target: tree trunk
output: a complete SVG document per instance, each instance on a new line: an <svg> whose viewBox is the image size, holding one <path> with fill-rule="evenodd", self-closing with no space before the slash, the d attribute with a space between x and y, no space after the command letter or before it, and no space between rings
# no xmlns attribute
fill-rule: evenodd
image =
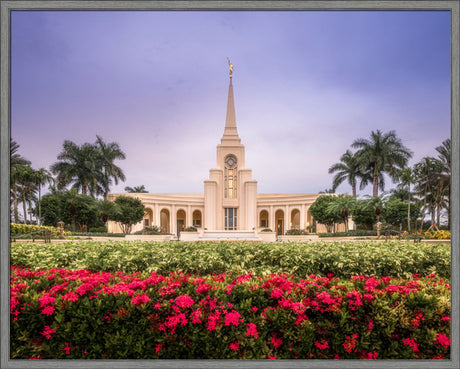
<svg viewBox="0 0 460 369"><path fill-rule="evenodd" d="M373 180L373 197L378 197L378 176L376 175L374 175Z"/></svg>
<svg viewBox="0 0 460 369"><path fill-rule="evenodd" d="M356 189L356 185L355 185L353 186L352 187L352 193L354 198L356 198L356 194L357 196L356 191L357 193Z"/></svg>
<svg viewBox="0 0 460 369"><path fill-rule="evenodd" d="M23 203L24 219L24 224L27 224L27 208L25 194L23 197Z"/></svg>
<svg viewBox="0 0 460 369"><path fill-rule="evenodd" d="M87 195L87 184L83 184L82 187L82 193L83 195Z"/></svg>
<svg viewBox="0 0 460 369"><path fill-rule="evenodd" d="M408 225L407 223L408 227L408 232L410 232L410 185L409 183L408 196L409 196L408 199Z"/></svg>
<svg viewBox="0 0 460 369"><path fill-rule="evenodd" d="M38 187L39 196L38 201L38 215L37 224L40 225L41 225L41 184L39 184Z"/></svg>
<svg viewBox="0 0 460 369"><path fill-rule="evenodd" d="M14 223L19 223L18 206L17 189L15 185L14 184L12 193L13 195L13 209Z"/></svg>

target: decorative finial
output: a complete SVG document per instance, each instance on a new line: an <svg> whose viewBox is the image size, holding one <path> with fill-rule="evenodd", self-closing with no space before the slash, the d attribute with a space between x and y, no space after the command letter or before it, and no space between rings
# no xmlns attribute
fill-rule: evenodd
<svg viewBox="0 0 460 369"><path fill-rule="evenodd" d="M230 80L232 77L233 69L233 65L228 57L227 58L230 70L229 69Z"/></svg>

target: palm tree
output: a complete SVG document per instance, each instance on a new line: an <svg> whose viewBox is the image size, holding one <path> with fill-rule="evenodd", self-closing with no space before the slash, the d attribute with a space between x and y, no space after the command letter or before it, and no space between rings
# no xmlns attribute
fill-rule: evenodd
<svg viewBox="0 0 460 369"><path fill-rule="evenodd" d="M17 185L18 177L18 168L25 165L30 165L31 162L22 157L18 152L20 146L10 137L10 194L12 202L13 212L13 218L15 223L19 223L18 204L18 189Z"/></svg>
<svg viewBox="0 0 460 369"><path fill-rule="evenodd" d="M27 225L27 204L31 205L30 204L36 190L35 179L35 171L28 165L23 165L16 168L16 176L18 185L19 195L23 204L24 222Z"/></svg>
<svg viewBox="0 0 460 369"><path fill-rule="evenodd" d="M38 224L40 224L41 216L41 186L47 183L53 185L54 183L54 179L51 174L50 172L43 168L39 168L41 169L36 170L34 175L34 179L36 184L38 187Z"/></svg>
<svg viewBox="0 0 460 369"><path fill-rule="evenodd" d="M343 218L345 226L345 231L348 232L348 225L349 215L356 204L356 200L354 196L344 195L341 194L333 199L328 206L327 209L329 212L338 213Z"/></svg>
<svg viewBox="0 0 460 369"><path fill-rule="evenodd" d="M340 184L347 179L352 188L352 194L356 199L356 192L357 180L361 178L360 190L364 189L370 179L366 174L362 172L358 162L357 163L356 156L349 150L347 150L340 159L341 162L333 165L329 168L329 174L337 172L333 180L333 189L335 190Z"/></svg>
<svg viewBox="0 0 460 369"><path fill-rule="evenodd" d="M407 186L408 198L408 216L407 221L408 231L410 231L410 215L411 193L411 184L413 183L414 179L414 174L412 168L408 167L406 167L399 172L398 176L400 180L400 184L398 187L404 188L403 187Z"/></svg>
<svg viewBox="0 0 460 369"><path fill-rule="evenodd" d="M148 193L148 191L146 190L144 185L139 186L131 187L128 186L124 188L125 191L129 193Z"/></svg>
<svg viewBox="0 0 460 369"><path fill-rule="evenodd" d="M101 218L104 224L104 226L107 233L107 222L110 216L118 211L119 211L117 205L113 202L106 200L98 200L96 203L96 209L98 214Z"/></svg>
<svg viewBox="0 0 460 369"><path fill-rule="evenodd" d="M89 192L92 196L104 192L98 184L103 182L103 174L97 160L99 153L96 147L86 142L80 146L71 141L66 140L63 145L63 151L56 157L59 161L53 164L50 168L52 173L57 175L57 188L61 190L69 184L73 184L72 188L81 189L81 193L85 195Z"/></svg>
<svg viewBox="0 0 460 369"><path fill-rule="evenodd" d="M444 184L448 184L448 187L446 191L446 206L448 222L448 226L450 229L450 195L451 167L452 167L451 162L451 139L445 139L441 145L435 148L438 153L438 158L442 164L443 168L442 173L444 177L443 180Z"/></svg>
<svg viewBox="0 0 460 369"><path fill-rule="evenodd" d="M373 197L378 196L378 190L384 190L384 180L383 173L389 174L393 181L397 181L397 173L406 166L408 161L412 156L412 152L402 144L401 140L396 135L395 131L391 131L387 133L382 133L379 129L375 132L372 130L370 139L358 139L353 142L352 147L359 149L355 154L362 171L367 173L373 178Z"/></svg>
<svg viewBox="0 0 460 369"><path fill-rule="evenodd" d="M105 143L101 137L97 135L96 146L98 150L99 154L98 158L100 167L102 167L103 179L101 184L103 189L103 194L104 200L106 200L109 192L109 187L111 183L112 179L117 186L119 180L125 181L125 176L121 168L114 164L114 161L118 159L122 160L125 159L125 155L121 149L120 150L119 144L114 142L110 143Z"/></svg>

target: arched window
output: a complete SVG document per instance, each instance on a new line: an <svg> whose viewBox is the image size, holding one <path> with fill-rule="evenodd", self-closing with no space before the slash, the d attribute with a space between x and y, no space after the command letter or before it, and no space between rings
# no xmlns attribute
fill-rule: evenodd
<svg viewBox="0 0 460 369"><path fill-rule="evenodd" d="M236 157L232 155L228 155L225 160L224 181L224 197L230 199L237 198L237 161Z"/></svg>
<svg viewBox="0 0 460 369"><path fill-rule="evenodd" d="M260 227L265 228L269 227L268 216L269 218L268 212L266 210L262 210L260 213Z"/></svg>

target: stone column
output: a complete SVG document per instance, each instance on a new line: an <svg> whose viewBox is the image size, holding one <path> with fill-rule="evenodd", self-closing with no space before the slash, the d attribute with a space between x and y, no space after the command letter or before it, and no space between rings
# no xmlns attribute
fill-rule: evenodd
<svg viewBox="0 0 460 369"><path fill-rule="evenodd" d="M291 229L291 218L290 209L289 205L286 205L285 208L285 219L284 232L285 234L287 230Z"/></svg>
<svg viewBox="0 0 460 369"><path fill-rule="evenodd" d="M193 219L193 215L191 209L191 205L189 205L187 206L186 223L186 227L188 227L192 226Z"/></svg>
<svg viewBox="0 0 460 369"><path fill-rule="evenodd" d="M172 233L177 236L177 222L176 205L172 203L170 216L171 220L171 233Z"/></svg>
<svg viewBox="0 0 460 369"><path fill-rule="evenodd" d="M300 229L303 229L303 231L306 227L305 221L306 217L305 204L303 204L301 205L300 216Z"/></svg>
<svg viewBox="0 0 460 369"><path fill-rule="evenodd" d="M273 231L275 231L275 219L274 206L272 205L270 205L269 212L269 228Z"/></svg>
<svg viewBox="0 0 460 369"><path fill-rule="evenodd" d="M153 224L159 226L157 227L161 227L161 222L160 213L159 204L155 202L154 205L154 217Z"/></svg>

